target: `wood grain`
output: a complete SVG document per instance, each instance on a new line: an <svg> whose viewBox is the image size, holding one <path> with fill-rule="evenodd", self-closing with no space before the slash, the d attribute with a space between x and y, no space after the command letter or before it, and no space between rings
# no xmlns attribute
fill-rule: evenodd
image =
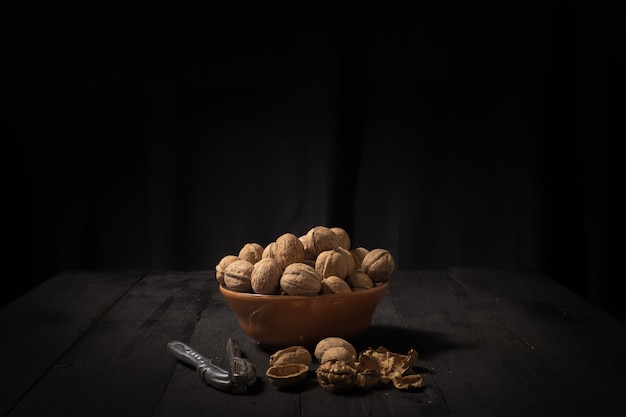
<svg viewBox="0 0 626 417"><path fill-rule="evenodd" d="M404 353L413 348L420 352L415 370L424 377L424 387L412 392L399 391L391 385L341 394L329 394L316 383L314 362L304 385L288 390L278 390L264 377L271 353L245 335L219 292L213 271L94 274L63 274L0 311L1 331L23 341L24 351L15 350L11 344L3 343L3 416L54 415L127 416L252 415L327 417L361 415L386 416L621 416L626 412L624 350L625 325L546 277L530 272L475 268L453 268L448 271L395 271L391 287L375 311L371 326L360 336L351 341L359 351L369 347L385 346L393 352ZM203 384L193 369L175 360L166 349L167 341L182 340L225 367L225 348L228 337L239 340L244 354L257 365L258 383L246 395L233 395Z"/></svg>
<svg viewBox="0 0 626 417"><path fill-rule="evenodd" d="M84 272L67 272L50 279L0 310L0 327L3 336L0 351L0 415L5 415L19 400L53 365L56 361L76 343L93 324L134 285L146 274L141 272L110 273Z"/></svg>
<svg viewBox="0 0 626 417"><path fill-rule="evenodd" d="M174 339L186 340L194 329L197 320L210 298L208 273L191 273L165 272L149 274L131 288L66 352L12 410L10 416L60 415L121 416L128 415L141 416L153 413L176 365L166 348L167 342Z"/></svg>

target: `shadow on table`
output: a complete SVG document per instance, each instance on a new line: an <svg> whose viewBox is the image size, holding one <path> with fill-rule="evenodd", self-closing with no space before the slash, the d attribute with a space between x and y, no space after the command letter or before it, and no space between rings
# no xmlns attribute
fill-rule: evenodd
<svg viewBox="0 0 626 417"><path fill-rule="evenodd" d="M419 357L423 359L427 359L450 350L467 349L475 348L475 345L462 341L456 340L449 334L445 333L421 330L403 328L398 326L378 325L372 325L360 336L354 339L354 345L359 349L364 349L368 347L376 348L383 346L393 352L403 354L412 348L418 351Z"/></svg>

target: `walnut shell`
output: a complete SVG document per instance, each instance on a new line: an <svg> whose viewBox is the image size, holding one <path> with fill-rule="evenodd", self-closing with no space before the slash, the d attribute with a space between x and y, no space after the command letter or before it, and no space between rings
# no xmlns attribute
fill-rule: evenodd
<svg viewBox="0 0 626 417"><path fill-rule="evenodd" d="M280 288L288 295L292 295L313 296L318 294L321 289L321 282L322 278L318 272L312 267L304 263L294 263L287 266L284 270L280 280Z"/></svg>
<svg viewBox="0 0 626 417"><path fill-rule="evenodd" d="M370 356L364 355L361 354L358 359L358 363L356 368L357 372L357 376L356 385L363 390L368 389L380 384L381 372L379 363Z"/></svg>
<svg viewBox="0 0 626 417"><path fill-rule="evenodd" d="M273 242L271 249L271 256L277 260L283 269L293 263L303 262L305 259L305 250L302 241L295 235L291 233L284 233Z"/></svg>
<svg viewBox="0 0 626 417"><path fill-rule="evenodd" d="M282 273L282 269L278 261L272 258L264 258L255 263L250 277L252 290L256 293L260 294L269 295L278 294L280 289L280 280Z"/></svg>
<svg viewBox="0 0 626 417"><path fill-rule="evenodd" d="M308 231L305 238L302 239L306 254L306 259L316 259L320 253L326 250L336 249L339 245L339 239L336 234L330 228L323 226L315 226Z"/></svg>
<svg viewBox="0 0 626 417"><path fill-rule="evenodd" d="M351 249L350 252L352 255L355 262L355 267L357 271L361 270L363 258L369 253L369 250L363 247L356 247L358 248Z"/></svg>
<svg viewBox="0 0 626 417"><path fill-rule="evenodd" d="M373 288L374 285L373 282L369 276L363 272L358 271L346 277L346 281L352 289L352 291L359 291Z"/></svg>
<svg viewBox="0 0 626 417"><path fill-rule="evenodd" d="M248 261L242 259L238 259L230 263L224 270L224 283L226 287L234 291L243 292L249 292L252 290L251 283L251 274L254 266Z"/></svg>
<svg viewBox="0 0 626 417"><path fill-rule="evenodd" d="M215 268L216 272L216 278L219 283L220 281L220 284L224 284L224 271L227 266L234 261L239 259L237 256L233 255L225 255L219 262L216 266Z"/></svg>
<svg viewBox="0 0 626 417"><path fill-rule="evenodd" d="M348 283L344 280L336 276L328 276L330 277L323 278L321 282L322 285L321 290L321 294L344 294L351 293L352 289Z"/></svg>
<svg viewBox="0 0 626 417"><path fill-rule="evenodd" d="M386 282L390 277L394 269L395 265L394 259L389 251L381 248L377 248L369 251L362 261L362 271L368 275L374 283Z"/></svg>
<svg viewBox="0 0 626 417"><path fill-rule="evenodd" d="M351 240L348 234L343 228L339 227L331 227L330 229L337 235L339 243L339 246L349 251L350 250Z"/></svg>
<svg viewBox="0 0 626 417"><path fill-rule="evenodd" d="M323 278L331 276L336 276L342 279L345 279L348 273L348 265L345 256L337 250L332 249L321 252L317 257L315 264L315 268Z"/></svg>
<svg viewBox="0 0 626 417"><path fill-rule="evenodd" d="M305 347L301 346L293 346L277 351L269 357L269 366L274 366L288 364L302 364L310 367L312 360L312 355Z"/></svg>
<svg viewBox="0 0 626 417"><path fill-rule="evenodd" d="M262 258L262 254L264 249L260 244L255 242L247 243L239 250L238 258L247 260L254 265L258 261Z"/></svg>
<svg viewBox="0 0 626 417"><path fill-rule="evenodd" d="M346 265L347 265L347 272L346 277L356 272L356 264L352 255L348 250L341 247L340 247L336 250L344 257Z"/></svg>
<svg viewBox="0 0 626 417"><path fill-rule="evenodd" d="M316 374L318 381L324 390L335 393L349 390L355 386L357 375L356 369L344 361L329 361L320 365L316 371Z"/></svg>
<svg viewBox="0 0 626 417"><path fill-rule="evenodd" d="M275 258L273 251L273 244L276 242L269 242L265 247L262 253L262 259L265 258Z"/></svg>
<svg viewBox="0 0 626 417"><path fill-rule="evenodd" d="M327 337L320 340L316 345L314 351L314 355L316 359L321 360L325 351L331 348L339 346L343 347L349 351L354 357L357 357L357 352L354 346L349 342L345 339L340 337Z"/></svg>
<svg viewBox="0 0 626 417"><path fill-rule="evenodd" d="M298 363L292 363L290 364L284 364L272 366L267 369L266 374L271 384L278 388L285 388L301 384L306 380L309 368L308 366Z"/></svg>
<svg viewBox="0 0 626 417"><path fill-rule="evenodd" d="M335 346L328 349L324 352L320 361L321 364L325 363L329 361L343 361L353 367L356 367L355 361L356 359L355 355L344 346Z"/></svg>

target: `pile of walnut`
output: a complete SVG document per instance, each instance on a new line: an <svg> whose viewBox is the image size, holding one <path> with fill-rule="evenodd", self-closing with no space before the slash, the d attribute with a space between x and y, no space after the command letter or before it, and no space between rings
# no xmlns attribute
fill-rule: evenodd
<svg viewBox="0 0 626 417"><path fill-rule="evenodd" d="M216 279L227 288L239 292L251 292L267 295L285 294L289 295L312 296L320 294L339 294L368 289L389 280L395 265L393 257L388 250L381 248L369 250L363 247L351 248L350 238L345 230L339 227L315 226L302 236L286 232L264 247L258 243L247 243L242 247L237 255L225 255L216 266Z"/></svg>
<svg viewBox="0 0 626 417"><path fill-rule="evenodd" d="M421 375L414 373L412 369L417 360L417 353L413 348L405 355L394 353L381 346L377 349L368 348L358 354L352 344L342 338L336 337L329 337L319 341L315 348L314 355L319 362L319 366L316 371L316 378L324 390L335 393L347 391L354 388L367 389L392 383L395 388L402 390L418 389L423 384ZM266 375L272 384L280 389L299 385L305 381L313 358L309 351L304 346L293 346L276 352L270 356L269 365Z"/></svg>

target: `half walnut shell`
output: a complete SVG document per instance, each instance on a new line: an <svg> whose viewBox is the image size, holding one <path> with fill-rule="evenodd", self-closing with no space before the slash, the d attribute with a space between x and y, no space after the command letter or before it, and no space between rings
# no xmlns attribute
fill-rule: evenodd
<svg viewBox="0 0 626 417"><path fill-rule="evenodd" d="M271 384L278 388L285 388L295 386L301 384L306 380L309 368L308 366L300 363L294 363L290 364L284 364L272 366L267 369L266 374Z"/></svg>

